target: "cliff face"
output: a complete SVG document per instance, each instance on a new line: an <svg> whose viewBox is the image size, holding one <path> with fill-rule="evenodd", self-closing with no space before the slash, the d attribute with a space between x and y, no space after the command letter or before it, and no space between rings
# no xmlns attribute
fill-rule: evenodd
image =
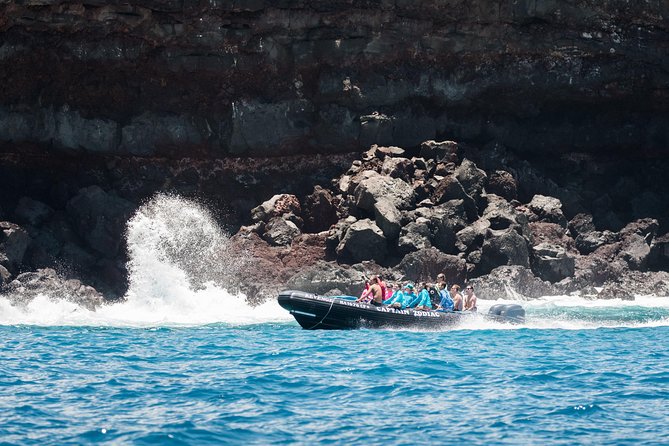
<svg viewBox="0 0 669 446"><path fill-rule="evenodd" d="M71 150L97 154L210 158L342 152L366 148L373 143L411 147L429 139L452 139L482 143L494 140L518 152L532 154L572 152L666 154L669 135L669 29L669 3L663 0L632 2L625 0L425 0L311 1L289 0L134 1L124 2L9 1L0 1L0 136L5 152Z"/></svg>
<svg viewBox="0 0 669 446"><path fill-rule="evenodd" d="M404 179L416 196L416 208L398 221L408 240L398 241L397 227L381 246L389 251L385 263L391 266L426 237L476 275L490 270L478 232L456 245L426 231L422 206L439 203L456 188L453 169L475 162L488 178L484 191L503 196L512 208L522 210L537 193L560 200L565 220L589 222L587 232L564 246L569 251L580 238L585 247L576 261L575 285L603 283L637 268L665 268L669 207L666 180L669 157L669 3L665 0L423 0L301 0L174 0L114 1L0 0L0 222L5 221L0 239L0 278L3 283L23 272L48 267L82 279L113 297L125 294L124 224L140 203L160 190L205 200L234 233L242 226L240 241L278 283L284 284L288 275L319 260L348 261L347 217L364 221L376 216L368 206L358 206L342 187L361 166L360 152L367 170L387 175L384 157L409 171ZM252 221L252 209L276 194L290 194L296 211L284 219ZM463 214L474 228L484 219L485 194L477 190L480 209ZM584 267L594 246L603 249L599 270ZM425 147L459 147L450 159L441 159ZM534 228L538 237L565 232ZM315 234L337 221L330 237ZM305 259L305 264L290 264L293 258ZM530 263L527 250L519 263ZM528 237L519 246L532 246Z"/></svg>

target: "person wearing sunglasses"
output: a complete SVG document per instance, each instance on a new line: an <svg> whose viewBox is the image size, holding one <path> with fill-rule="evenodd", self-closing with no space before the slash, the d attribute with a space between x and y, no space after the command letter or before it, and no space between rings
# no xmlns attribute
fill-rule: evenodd
<svg viewBox="0 0 669 446"><path fill-rule="evenodd" d="M468 311L477 312L477 298L474 292L472 285L467 285L465 289L464 304L464 309Z"/></svg>

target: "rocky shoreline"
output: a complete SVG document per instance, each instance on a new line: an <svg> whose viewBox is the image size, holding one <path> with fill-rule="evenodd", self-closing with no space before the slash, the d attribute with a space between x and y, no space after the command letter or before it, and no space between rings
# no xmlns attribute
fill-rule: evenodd
<svg viewBox="0 0 669 446"><path fill-rule="evenodd" d="M623 224L624 214L596 206L593 212L573 212L586 206L585 196L593 193L574 182L570 190L579 190L580 195L571 194L567 202L553 196L524 192L532 189L564 191L552 179L498 147L495 151L484 151L452 141L426 141L416 150L374 145L364 153L324 159L304 158L222 160L213 164L190 162L192 182L177 181L184 169L152 162L153 170L164 169L159 182L138 175L134 188L92 185L81 187L58 208L28 196L19 197L11 214L18 223L0 222L0 270L5 294L31 299L44 286L90 307L123 297L127 284L127 257L124 236L126 222L141 203L169 183L171 192L208 199L210 203L225 202L236 211L219 213L219 221L232 231L229 255L237 255L246 265L233 282L255 302L275 296L277 291L287 287L322 293L358 293L365 276L378 273L389 280L428 280L445 271L450 282L475 282L479 297L524 297L576 293L597 298L632 298L634 294L669 295L669 236L656 218L641 216ZM86 175L79 174L60 186L73 191ZM120 164L108 163L105 170L89 170L88 174L109 179L109 168ZM148 166L127 163L140 172ZM286 193L270 195L279 185ZM625 184L634 186L634 179L622 178ZM220 185L227 178L227 188Z"/></svg>
<svg viewBox="0 0 669 446"><path fill-rule="evenodd" d="M182 2L170 0L70 3L47 0L36 2L5 1L0 4L0 79L6 87L0 91L0 272L4 292L30 296L42 286L89 301L92 307L124 297L128 287L126 221L156 193L169 193L203 203L231 236L237 254L251 262L232 282L257 302L288 286L323 292L357 293L363 276L377 271L390 278L429 278L442 268L456 281L477 280L479 294L519 293L525 296L578 292L597 297L630 297L633 293L667 294L669 199L667 192L669 75L666 58L669 10L667 3L590 0L530 2L368 1L323 2L319 0Z"/></svg>
<svg viewBox="0 0 669 446"><path fill-rule="evenodd" d="M525 204L517 200L517 191L522 180L505 170L484 171L468 158L454 141L422 143L419 157L406 158L402 148L374 146L343 175L334 179L329 189L318 186L301 201L294 195L277 195L251 211L253 225L243 227L234 238L266 261L259 268L261 277L276 277L286 280L287 286L318 293L358 294L365 276L380 274L389 280L431 280L440 272L445 272L449 281L462 284L466 281L476 283L479 295L490 297L531 297L576 293L597 298L633 298L634 294L669 295L669 274L662 269L668 264L667 235L658 236L659 224L653 217L632 220L617 231L597 229L589 212L566 216L559 198L536 194ZM282 262L287 270L298 270L289 278L277 267Z"/></svg>

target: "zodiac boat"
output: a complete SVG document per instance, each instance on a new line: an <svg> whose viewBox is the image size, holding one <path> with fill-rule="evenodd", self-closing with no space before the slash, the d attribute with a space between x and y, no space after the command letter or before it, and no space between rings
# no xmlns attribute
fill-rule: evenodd
<svg viewBox="0 0 669 446"><path fill-rule="evenodd" d="M278 302L281 306L292 314L303 329L342 329L375 328L410 327L433 329L437 329L454 325L466 318L475 317L476 313L464 311L460 312L447 312L425 311L410 309L397 309L384 305L374 305L355 301L356 297L348 296L321 296L301 291L289 290L279 293ZM500 304L492 306L486 317L499 321L519 323L524 321L525 311L520 305L510 304Z"/></svg>

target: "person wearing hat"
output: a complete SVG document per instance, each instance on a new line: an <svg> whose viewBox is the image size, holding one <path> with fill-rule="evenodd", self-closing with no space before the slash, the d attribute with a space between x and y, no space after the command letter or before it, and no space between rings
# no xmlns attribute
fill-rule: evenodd
<svg viewBox="0 0 669 446"><path fill-rule="evenodd" d="M387 304L393 308L402 309L406 308L408 303L412 301L416 298L416 294L414 292L414 287L412 283L408 283L403 287L403 291L399 291L394 294L392 298L384 302L384 304Z"/></svg>
<svg viewBox="0 0 669 446"><path fill-rule="evenodd" d="M432 309L429 291L428 292L429 284L423 282L419 285L421 285L421 289L417 296L410 301L407 305L407 307L412 308L419 310L428 310Z"/></svg>
<svg viewBox="0 0 669 446"><path fill-rule="evenodd" d="M433 283L427 283L427 291L429 294L430 308L436 308L439 304L441 300L439 289L439 282Z"/></svg>

